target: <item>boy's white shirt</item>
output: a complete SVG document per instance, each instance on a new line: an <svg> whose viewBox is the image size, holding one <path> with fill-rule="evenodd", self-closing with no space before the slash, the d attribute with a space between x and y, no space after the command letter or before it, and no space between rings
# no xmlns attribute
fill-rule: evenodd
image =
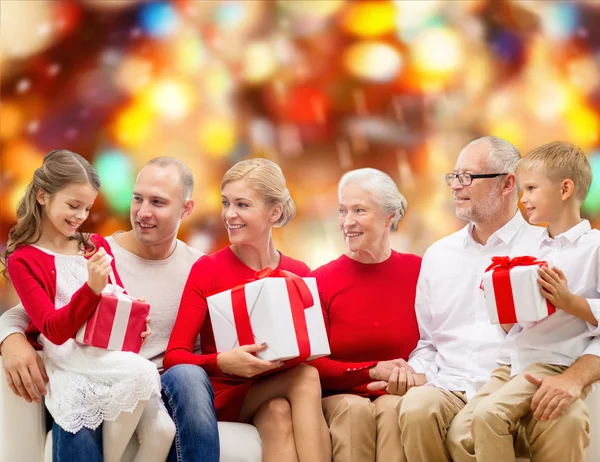
<svg viewBox="0 0 600 462"><path fill-rule="evenodd" d="M582 354L592 354L600 357L600 339L597 335L600 328L561 310L558 306L556 313L538 322L529 324L516 324L506 336L497 359L498 364L511 364L511 376L520 373L531 364L538 363L571 366ZM591 228L589 221L583 220L574 227L552 239L546 229L535 248L531 249L531 253L539 259L548 261L550 266L554 266L562 270L568 281L569 291L586 299L596 320L600 320L600 231Z"/></svg>

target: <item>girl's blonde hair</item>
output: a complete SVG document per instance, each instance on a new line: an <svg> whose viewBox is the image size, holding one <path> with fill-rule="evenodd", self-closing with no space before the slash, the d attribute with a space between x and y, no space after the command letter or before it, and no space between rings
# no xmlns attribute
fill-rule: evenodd
<svg viewBox="0 0 600 462"><path fill-rule="evenodd" d="M98 191L100 187L100 180L97 172L93 166L80 155L64 149L50 151L45 157L42 164L35 172L33 178L29 184L23 197L18 204L17 213L17 223L9 230L6 249L2 257L3 268L1 274L5 279L10 280L6 266L9 257L18 247L36 242L40 239L42 232L42 206L37 199L37 194L40 189L51 195L56 193L70 184L89 184ZM77 239L82 250L87 251L94 249L93 243L89 242L89 236L78 230L72 239Z"/></svg>
<svg viewBox="0 0 600 462"><path fill-rule="evenodd" d="M286 185L286 181L280 167L275 163L269 160L261 158L255 158L238 162L226 172L221 182L220 187L222 191L226 184L236 181L244 181L262 197L264 203L268 206L282 205L282 214L273 227L282 227L289 223L295 216L296 208L294 201L291 197Z"/></svg>

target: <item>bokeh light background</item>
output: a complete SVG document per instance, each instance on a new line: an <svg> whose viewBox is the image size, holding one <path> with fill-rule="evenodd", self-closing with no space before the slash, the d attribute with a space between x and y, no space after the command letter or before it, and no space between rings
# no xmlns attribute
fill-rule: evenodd
<svg viewBox="0 0 600 462"><path fill-rule="evenodd" d="M594 168L595 180L583 210L596 228L600 223L600 1L504 1L500 0L358 1L330 0L235 1L185 0L154 2L130 0L1 0L0 200L0 248L5 245L7 231L15 219L16 204L46 151L67 147L91 160L100 173L103 189L90 218L90 228L104 235L129 228L128 213L132 187L138 169L153 156L170 155L188 163L196 179L194 214L182 224L180 238L208 253L228 244L220 219L220 177L235 162L255 155L279 162L298 206L297 219L274 235L280 250L315 267L338 256L345 249L337 227L336 184L344 170L369 166L384 170L396 180L409 202L408 214L392 239L394 249L421 254L434 241L464 225L455 218L452 197L444 183L443 174L451 170L462 145L475 137L490 134L510 139L523 153L550 140L567 140L584 148ZM0 310L16 301L9 285L0 282Z"/></svg>

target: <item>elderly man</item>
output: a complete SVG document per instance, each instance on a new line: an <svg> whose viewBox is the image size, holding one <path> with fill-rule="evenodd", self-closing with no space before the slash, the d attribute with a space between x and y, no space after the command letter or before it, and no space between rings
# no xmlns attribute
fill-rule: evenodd
<svg viewBox="0 0 600 462"><path fill-rule="evenodd" d="M416 373L426 374L429 382L424 386L409 387L416 382L410 371L404 370L387 385L388 391L406 396L398 400L399 424L405 459L409 462L434 462L451 460L445 442L453 418L488 380L494 368L502 338L496 327L490 324L479 282L492 257L502 255L514 256L527 255L540 240L543 229L527 224L518 210L514 168L520 157L516 148L504 140L494 137L485 137L469 143L458 156L454 172L446 174L446 181L452 189L456 206L456 215L469 223L465 228L433 244L425 253L417 288L416 309L421 339L408 361ZM563 416L553 420L537 421L542 414L557 417L555 396L568 397L572 402L581 395L582 389L600 378L600 342L593 340L585 351L583 356L560 376L543 378L537 383L540 387L532 403L539 403L533 411L533 417L523 428L535 460L571 460L572 449L568 443L555 444L565 425L579 424L580 432L587 432L588 414L580 407L568 407ZM587 435L582 435L579 441L585 441ZM451 439L460 441L460 434Z"/></svg>
<svg viewBox="0 0 600 462"><path fill-rule="evenodd" d="M161 372L163 357L179 306L183 288L191 267L202 254L176 238L181 221L192 213L194 202L190 199L193 187L193 177L187 166L174 158L160 157L152 160L140 171L134 187L130 215L132 229L127 232L118 232L107 239L116 258L118 271L127 290L133 296L144 297L151 307L152 335L139 353L154 362ZM169 456L169 461L219 461L219 439L211 384L203 369L196 367L175 367L162 375L163 400L177 427L177 435ZM25 311L17 307L10 310L0 318L0 349L8 382L14 392L28 401L41 401L40 393L45 395L45 374L43 364L23 334L30 324ZM102 461L102 431L83 429L74 435L53 424L53 461Z"/></svg>

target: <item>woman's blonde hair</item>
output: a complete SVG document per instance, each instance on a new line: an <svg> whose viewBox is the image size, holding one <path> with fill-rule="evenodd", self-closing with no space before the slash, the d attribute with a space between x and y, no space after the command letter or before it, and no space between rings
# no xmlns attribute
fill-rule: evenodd
<svg viewBox="0 0 600 462"><path fill-rule="evenodd" d="M256 158L238 162L227 171L223 177L220 187L222 192L224 186L231 182L243 180L262 197L264 203L268 206L282 205L282 213L274 227L282 227L289 223L295 216L296 211L296 207L287 187L285 178L279 166L275 163L269 160L261 158Z"/></svg>
<svg viewBox="0 0 600 462"><path fill-rule="evenodd" d="M17 223L9 230L6 249L2 257L3 268L1 274L5 279L9 280L6 264L11 254L20 246L37 242L42 234L42 206L37 199L37 194L40 189L51 195L51 196L70 184L89 184L98 191L100 187L100 181L97 171L88 161L78 154L62 149L49 152L44 158L42 165L35 171L34 175L17 207ZM93 250L94 246L89 240L88 236L79 229L73 238L79 241L80 247L85 251Z"/></svg>

